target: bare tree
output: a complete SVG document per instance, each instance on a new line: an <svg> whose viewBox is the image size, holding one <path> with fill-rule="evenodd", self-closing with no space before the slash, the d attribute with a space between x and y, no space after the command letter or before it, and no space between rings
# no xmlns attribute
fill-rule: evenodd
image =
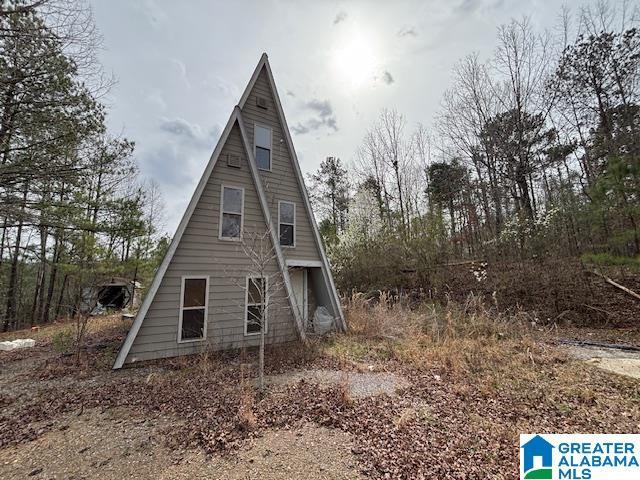
<svg viewBox="0 0 640 480"><path fill-rule="evenodd" d="M498 96L493 93L487 64L481 62L476 53L463 58L454 68L454 86L445 93L443 100L443 108L437 119L437 127L442 150L446 159L458 158L473 168L480 190L485 221L489 222L493 237L499 235L503 221L503 197L496 159L488 143L483 138L482 133L484 126L499 113Z"/></svg>
<svg viewBox="0 0 640 480"><path fill-rule="evenodd" d="M260 390L264 390L265 345L269 321L285 307L282 302L287 301L288 297L282 273L278 270L274 271L274 265L277 265L277 250L273 244L270 229L268 228L264 231L244 232L240 242L240 247L248 261L246 268L247 282L239 285L245 292L247 300L247 309L245 313L247 320L247 328L259 331L260 340L259 345L258 383Z"/></svg>
<svg viewBox="0 0 640 480"><path fill-rule="evenodd" d="M383 109L378 120L369 130L357 154L356 169L361 184L376 196L379 207L380 218L384 220L389 231L393 231L398 223L401 236L406 239L410 234L411 218L420 214L420 199L424 193L424 188L421 189L424 169L421 164L427 151L427 138L423 127L418 126L418 133L406 134L406 121L403 115L394 110Z"/></svg>

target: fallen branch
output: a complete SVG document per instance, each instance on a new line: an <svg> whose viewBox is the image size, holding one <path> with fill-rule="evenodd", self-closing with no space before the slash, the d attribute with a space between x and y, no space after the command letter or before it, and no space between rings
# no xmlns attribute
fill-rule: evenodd
<svg viewBox="0 0 640 480"><path fill-rule="evenodd" d="M446 266L459 266L471 264L480 263L484 261L482 260L463 260L465 261L446 262L448 263L441 264L439 265Z"/></svg>
<svg viewBox="0 0 640 480"><path fill-rule="evenodd" d="M583 304L583 306L587 308L604 314L608 316L612 316L614 315L610 312L601 308L586 304Z"/></svg>
<svg viewBox="0 0 640 480"><path fill-rule="evenodd" d="M640 301L640 294L637 293L617 283L608 277L598 272L590 270L586 270L592 274L598 276L605 280L605 282L609 284L630 295Z"/></svg>

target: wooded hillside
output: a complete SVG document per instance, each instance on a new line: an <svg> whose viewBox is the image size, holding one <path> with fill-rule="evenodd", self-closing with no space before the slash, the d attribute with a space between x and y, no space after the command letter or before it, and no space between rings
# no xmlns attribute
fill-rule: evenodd
<svg viewBox="0 0 640 480"><path fill-rule="evenodd" d="M96 55L101 41L87 5L70 0L2 0L0 4L0 306L3 330L47 322L56 317L76 312L83 299L82 290L109 276L120 275L133 279L147 278L167 240L158 241L156 233L162 204L156 186L139 181L133 155L134 143L107 131L105 124L107 109L101 101L115 81L103 71Z"/></svg>
<svg viewBox="0 0 640 480"><path fill-rule="evenodd" d="M543 309L555 317L565 310L585 309L592 296L584 265L619 265L637 270L640 250L640 117L639 94L640 33L635 9L601 3L594 7L558 12L559 26L554 32L537 31L529 19L516 20L498 29L494 54L485 59L474 53L458 61L452 73L452 85L443 96L441 109L430 129L421 124L411 127L401 112L385 109L371 125L353 163L329 157L309 180L317 209L323 216L321 227L342 291L417 288L432 296L462 296L475 289L506 306L524 305Z"/></svg>
<svg viewBox="0 0 640 480"><path fill-rule="evenodd" d="M538 31L527 17L498 28L494 53L486 58L473 53L457 62L437 117L411 126L401 112L386 108L371 125L352 161L329 156L308 180L316 211L341 293L407 290L429 298L463 297L473 290L501 308L522 307L541 311L545 318L585 314L609 319L606 299L594 295L588 269L617 265L623 277L640 269L640 102L640 34L634 8L600 3L593 7L558 11L559 25L553 32ZM169 241L161 236L163 208L157 186L139 179L132 141L107 131L104 99L115 80L106 75L96 57L101 40L85 3L69 0L5 0L0 2L0 307L2 330L43 323L79 310L85 288L115 275L147 284ZM622 282L634 291L640 290L636 274Z"/></svg>

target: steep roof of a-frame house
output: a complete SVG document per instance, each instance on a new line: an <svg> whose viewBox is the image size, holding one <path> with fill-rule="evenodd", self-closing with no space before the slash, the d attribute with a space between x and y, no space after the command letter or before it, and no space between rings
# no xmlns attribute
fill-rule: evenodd
<svg viewBox="0 0 640 480"><path fill-rule="evenodd" d="M281 274L283 287L280 302L287 307L269 325L266 332L273 342L287 341L294 338L305 339L305 328L299 310L293 306L294 293L289 272L289 267L314 267L314 284L319 285L319 298L335 317L339 329L347 329L319 232L313 214L301 171L267 57L263 54L238 104L233 110L184 214L170 245L114 363L114 369L135 361L194 353L202 348L202 340L217 349L234 348L252 342L239 323L246 313L237 306L247 299L245 292L237 287L237 278L244 278L241 272L249 260L236 243L222 239L222 200L226 187L242 193L242 228L248 232L268 232L275 255L272 264L268 265L270 275ZM206 289L200 309L204 316L203 334L198 342L181 340L179 328L183 315L183 294L186 282L193 278L199 278ZM295 209L295 248L281 247L279 239L280 203L292 204ZM268 169L259 168L256 159L256 132L259 127L271 130L271 162ZM237 158L239 163L231 169L223 159Z"/></svg>

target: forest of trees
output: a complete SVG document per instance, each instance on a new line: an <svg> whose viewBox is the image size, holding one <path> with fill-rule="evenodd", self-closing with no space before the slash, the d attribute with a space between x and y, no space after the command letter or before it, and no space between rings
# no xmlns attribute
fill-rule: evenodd
<svg viewBox="0 0 640 480"><path fill-rule="evenodd" d="M345 163L329 157L309 180L312 197L321 218L320 226L342 291L401 287L413 273L425 288L435 267L474 260L504 264L546 261L557 269L565 268L561 259L590 257L637 263L640 252L640 115L640 39L636 11L626 4L613 6L603 3L575 11L559 11L560 24L554 32L538 32L527 17L498 28L495 51L487 60L474 53L458 61L452 73L452 83L442 99L440 112L429 129L420 124L411 130L401 112L385 109L370 127L353 162Z"/></svg>
<svg viewBox="0 0 640 480"><path fill-rule="evenodd" d="M158 226L163 212L157 185L140 180L133 157L134 142L108 132L106 126L106 107L101 101L115 81L105 74L97 58L101 39L94 25L90 10L84 3L71 0L0 0L0 328L4 330L42 323L76 312L82 302L85 289L110 276L122 276L135 281L148 278L166 247L167 239L159 237Z"/></svg>
<svg viewBox="0 0 640 480"><path fill-rule="evenodd" d="M409 288L435 289L437 269L475 260L475 279L484 279L486 263L525 272L527 264L544 264L549 285L567 284L565 259L593 259L633 265L640 257L640 32L633 6L600 4L575 11L562 10L558 27L551 32L537 31L529 19L514 20L498 29L495 50L487 59L473 53L457 62L437 116L429 127L419 123L413 129L401 112L386 108L372 124L352 162L329 156L309 179L309 187L340 291ZM43 323L77 312L86 288L104 279L117 276L147 283L169 243L161 233L163 207L157 186L141 179L133 156L134 142L107 131L104 99L114 83L96 59L101 40L86 4L75 0L0 0L0 329L5 330Z"/></svg>

